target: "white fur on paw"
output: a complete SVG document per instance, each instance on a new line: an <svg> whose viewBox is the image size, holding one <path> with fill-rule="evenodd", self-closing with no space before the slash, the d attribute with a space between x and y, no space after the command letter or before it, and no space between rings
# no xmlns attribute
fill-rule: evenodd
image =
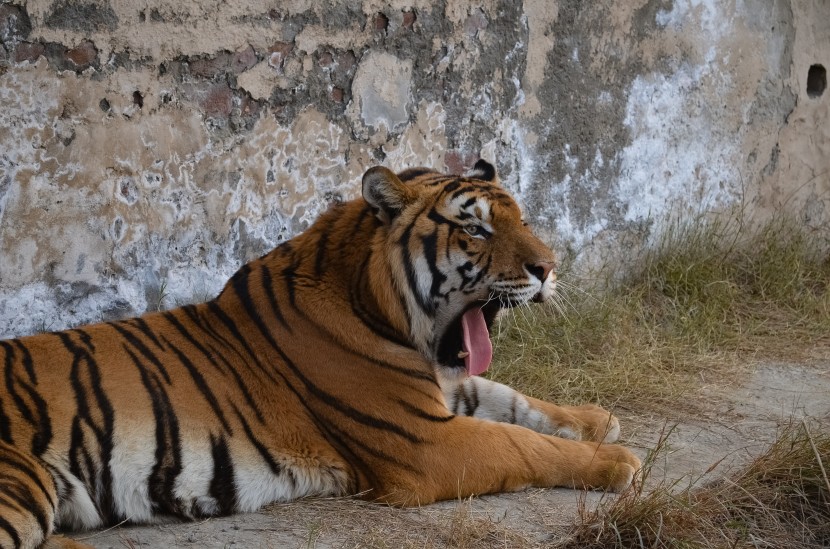
<svg viewBox="0 0 830 549"><path fill-rule="evenodd" d="M616 417L612 416L607 427L607 431L606 435L603 440L604 443L612 443L617 441L619 437L620 433L620 426L619 421Z"/></svg>

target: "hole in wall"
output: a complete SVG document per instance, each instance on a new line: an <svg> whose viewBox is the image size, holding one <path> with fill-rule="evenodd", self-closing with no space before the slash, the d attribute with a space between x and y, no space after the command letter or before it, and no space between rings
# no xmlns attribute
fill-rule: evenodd
<svg viewBox="0 0 830 549"><path fill-rule="evenodd" d="M814 98L821 97L827 86L827 75L825 67L820 64L814 64L808 69L807 84L807 93L809 97Z"/></svg>
<svg viewBox="0 0 830 549"><path fill-rule="evenodd" d="M142 94L138 91L136 90L133 94L133 102L140 110L143 106L143 98Z"/></svg>

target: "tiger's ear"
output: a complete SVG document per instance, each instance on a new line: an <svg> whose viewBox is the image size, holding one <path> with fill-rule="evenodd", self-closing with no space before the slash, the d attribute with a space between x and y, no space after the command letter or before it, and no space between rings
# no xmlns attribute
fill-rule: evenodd
<svg viewBox="0 0 830 549"><path fill-rule="evenodd" d="M362 194L367 203L376 209L378 217L386 223L390 222L410 203L414 200L416 194L413 188L407 186L391 171L385 167L377 166L368 170L364 175L362 181Z"/></svg>
<svg viewBox="0 0 830 549"><path fill-rule="evenodd" d="M482 159L479 159L470 171L465 174L466 177L499 184L500 182L496 173L495 167L488 162Z"/></svg>

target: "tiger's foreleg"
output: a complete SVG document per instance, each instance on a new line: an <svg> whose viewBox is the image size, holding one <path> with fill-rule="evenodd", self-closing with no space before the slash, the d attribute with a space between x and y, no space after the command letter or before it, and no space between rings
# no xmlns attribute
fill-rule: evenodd
<svg viewBox="0 0 830 549"><path fill-rule="evenodd" d="M39 460L9 444L0 441L0 547L32 549L40 547L56 549L82 548L87 546L62 537L52 536L58 505L58 493L52 476L46 468Z"/></svg>
<svg viewBox="0 0 830 549"><path fill-rule="evenodd" d="M439 381L448 409L454 413L493 421L516 424L544 434L550 434L569 439L614 442L618 439L620 431L619 420L610 413L596 405L568 406L560 406L524 395L505 385L477 376L471 376L458 381L443 379L439 374Z"/></svg>
<svg viewBox="0 0 830 549"><path fill-rule="evenodd" d="M519 490L529 487L567 487L579 489L602 489L621 491L633 483L641 462L631 451L619 445L571 440L539 433L514 425L455 415L448 421L435 425L424 441L398 446L407 467L385 469L381 479L382 485L367 495L397 505L421 505L440 500L462 498L481 494Z"/></svg>

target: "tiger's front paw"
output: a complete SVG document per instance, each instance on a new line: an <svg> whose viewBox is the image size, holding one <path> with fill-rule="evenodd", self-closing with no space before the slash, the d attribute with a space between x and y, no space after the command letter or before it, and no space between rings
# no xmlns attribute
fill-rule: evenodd
<svg viewBox="0 0 830 549"><path fill-rule="evenodd" d="M610 443L616 442L619 438L620 432L620 424L618 419L612 414L606 410L598 406L590 404L578 406L563 406L562 409L575 419L573 425L568 427L578 432L579 440Z"/></svg>
<svg viewBox="0 0 830 549"><path fill-rule="evenodd" d="M594 453L586 471L581 479L575 479L574 488L585 488L602 489L617 492L623 491L637 481L641 470L641 462L639 458L626 448L618 445L600 444L594 447Z"/></svg>

